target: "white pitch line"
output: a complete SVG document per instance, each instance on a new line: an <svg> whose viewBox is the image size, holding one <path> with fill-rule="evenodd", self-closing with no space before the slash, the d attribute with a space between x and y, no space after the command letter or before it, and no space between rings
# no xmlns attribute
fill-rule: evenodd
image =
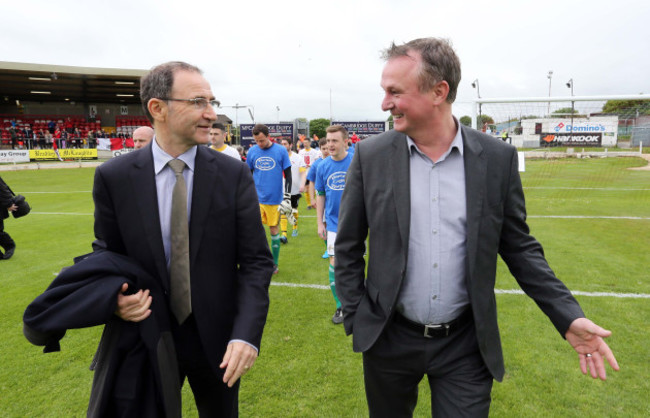
<svg viewBox="0 0 650 418"><path fill-rule="evenodd" d="M601 219L624 220L650 220L650 217L642 217L620 216L592 216L570 215L528 215L528 218L541 218L564 219ZM30 212L30 214L45 215L56 215L93 216L93 213L85 213L63 212ZM315 218L315 216L305 215L304 216L300 216L300 218Z"/></svg>
<svg viewBox="0 0 650 418"><path fill-rule="evenodd" d="M603 297L626 298L650 298L650 294L621 293L605 292L594 292L574 291L570 291L574 295L580 296L597 297ZM495 294L507 294L524 295L523 290L517 289L495 289Z"/></svg>
<svg viewBox="0 0 650 418"><path fill-rule="evenodd" d="M528 218L541 218L564 219L603 219L626 220L650 220L650 217L644 217L622 216L593 216L571 215L529 215Z"/></svg>
<svg viewBox="0 0 650 418"><path fill-rule="evenodd" d="M20 191L20 193L25 194L61 194L80 193L92 193L92 191Z"/></svg>
<svg viewBox="0 0 650 418"><path fill-rule="evenodd" d="M271 282L271 285L287 287L306 288L311 288L316 289L327 290L331 288L328 286L323 285L307 284L288 283L282 282Z"/></svg>
<svg viewBox="0 0 650 418"><path fill-rule="evenodd" d="M650 299L650 294L617 293L603 292L594 292L572 291L573 295L596 297L632 298L642 298ZM300 288L310 288L324 290L330 290L329 286L322 285L279 282L271 282L271 285L278 286ZM516 289L511 289L507 290L501 289L495 289L495 294L507 294L522 295L526 294L522 290Z"/></svg>
<svg viewBox="0 0 650 418"><path fill-rule="evenodd" d="M92 216L95 214L91 213L84 213L64 212L30 212L30 214L43 215L63 215L84 216Z"/></svg>
<svg viewBox="0 0 650 418"><path fill-rule="evenodd" d="M610 191L650 191L650 189L644 188L612 188L604 187L600 188L584 187L555 187L533 186L522 187L525 189L534 189L557 190L587 190Z"/></svg>

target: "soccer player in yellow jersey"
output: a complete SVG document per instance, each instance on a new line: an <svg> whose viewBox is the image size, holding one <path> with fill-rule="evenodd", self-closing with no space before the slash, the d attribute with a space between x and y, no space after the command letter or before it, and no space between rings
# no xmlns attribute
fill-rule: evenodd
<svg viewBox="0 0 650 418"><path fill-rule="evenodd" d="M311 148L311 143L308 137L303 142L304 148L299 151L299 154L302 158L305 164L306 169L309 169L314 162L319 159L323 158L321 153L319 150ZM316 207L316 201L311 199L311 197L307 192L305 195L308 210Z"/></svg>
<svg viewBox="0 0 650 418"><path fill-rule="evenodd" d="M232 157L236 159L240 159L239 152L235 149L229 146L225 142L226 132L225 128L223 124L216 122L218 123L213 123L211 128L209 132L209 137L212 144L210 148L223 153Z"/></svg>
<svg viewBox="0 0 650 418"><path fill-rule="evenodd" d="M293 226L292 236L294 237L298 236L298 204L301 197L300 187L306 174L306 168L304 160L296 153L292 151L292 138L282 138L281 143L287 150L291 164L292 186L290 191L291 197L291 206L293 209L293 214L296 220ZM280 221L281 231L281 242L285 244L288 243L287 232L288 220L283 214Z"/></svg>

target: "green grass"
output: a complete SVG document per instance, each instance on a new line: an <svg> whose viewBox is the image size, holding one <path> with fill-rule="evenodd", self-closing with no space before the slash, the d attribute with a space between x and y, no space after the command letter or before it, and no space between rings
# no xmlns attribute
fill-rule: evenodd
<svg viewBox="0 0 650 418"><path fill-rule="evenodd" d="M43 354L40 348L30 345L22 335L22 315L26 306L47 287L61 267L70 264L73 257L91 251L93 210L91 193L93 168L5 172L0 173L16 192L26 195L34 211L27 218L5 220L5 227L19 245L13 259L0 262L0 417L84 417L93 374L87 370L101 333L101 328L68 331L59 353ZM526 193L531 231L544 245L547 256L558 276L574 291L650 294L648 267L650 259L650 172L626 170L646 162L635 158L612 158L608 159L528 161L522 178ZM650 310L649 299L577 296L589 318L615 333L609 340L622 369L617 374L608 369L608 382L595 381L580 374L576 355L532 301L525 296L497 294L506 366L505 382L493 385L492 417L584 416L649 416L650 349L648 345ZM333 325L330 320L335 308L330 291L323 289L270 286L271 305L259 359L242 384L239 409L242 417L367 417L360 355L352 352L351 339L345 336L342 327ZM320 258L325 246L315 235L315 212L304 210L304 199L301 203L300 234L281 249L279 274L273 278L274 282L327 285L327 261ZM429 387L423 378L416 417L429 417ZM516 283L501 262L498 267L497 289L517 289ZM184 388L184 416L198 416L187 384ZM546 216L627 216L647 219L575 218L546 218Z"/></svg>

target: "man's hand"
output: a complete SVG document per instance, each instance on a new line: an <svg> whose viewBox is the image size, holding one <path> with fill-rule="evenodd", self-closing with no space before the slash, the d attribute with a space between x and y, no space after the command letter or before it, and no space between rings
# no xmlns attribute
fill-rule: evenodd
<svg viewBox="0 0 650 418"><path fill-rule="evenodd" d="M152 298L148 289L143 291L142 289L132 295L125 295L124 292L126 292L128 288L128 284L124 283L118 293L117 302L117 308L115 312L116 315L125 321L138 322L142 321L151 315L151 311L150 307L152 302Z"/></svg>
<svg viewBox="0 0 650 418"><path fill-rule="evenodd" d="M321 239L326 240L327 240L327 232L326 225L322 222L318 224L318 235Z"/></svg>
<svg viewBox="0 0 650 418"><path fill-rule="evenodd" d="M13 204L6 209L10 212L13 212L17 210L18 208L18 206L14 204Z"/></svg>
<svg viewBox="0 0 650 418"><path fill-rule="evenodd" d="M586 375L589 371L593 379L599 378L606 381L606 373L604 361L606 360L614 370L618 371L619 367L612 351L603 339L610 336L612 332L602 328L586 318L578 318L572 322L565 336L568 341L579 355L580 366L582 373Z"/></svg>
<svg viewBox="0 0 650 418"><path fill-rule="evenodd" d="M238 379L250 370L254 364L258 355L257 351L251 345L238 341L234 341L227 345L227 350L219 367L223 369L226 368L222 382L227 383L228 387L232 387L236 383Z"/></svg>

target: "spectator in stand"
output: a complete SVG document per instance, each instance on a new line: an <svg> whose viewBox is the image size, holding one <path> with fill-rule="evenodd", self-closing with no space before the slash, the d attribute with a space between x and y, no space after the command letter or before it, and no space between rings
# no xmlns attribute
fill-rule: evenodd
<svg viewBox="0 0 650 418"><path fill-rule="evenodd" d="M53 120L49 120L47 126L48 126L48 130L51 134L55 134L54 133L56 129L56 122L53 121Z"/></svg>
<svg viewBox="0 0 650 418"><path fill-rule="evenodd" d="M152 140L154 136L154 130L150 127L144 126L136 129L133 133L134 150L140 149L144 147L149 144Z"/></svg>
<svg viewBox="0 0 650 418"><path fill-rule="evenodd" d="M16 149L17 146L18 134L15 127L13 125L9 130L10 135L11 139L12 149Z"/></svg>
<svg viewBox="0 0 650 418"><path fill-rule="evenodd" d="M84 148L95 148L95 144L94 135L92 130L89 130L87 136L86 140L84 144Z"/></svg>
<svg viewBox="0 0 650 418"><path fill-rule="evenodd" d="M63 149L68 148L68 133L66 130L62 130L61 132L61 136L60 147L61 148Z"/></svg>
<svg viewBox="0 0 650 418"><path fill-rule="evenodd" d="M45 144L45 148L50 149L52 148L52 144L54 140L53 137L52 133L49 132L49 130L45 132L44 136Z"/></svg>
<svg viewBox="0 0 650 418"><path fill-rule="evenodd" d="M43 130L41 129L40 129L37 134L36 136L38 148L40 149L44 149L45 147L45 134Z"/></svg>
<svg viewBox="0 0 650 418"><path fill-rule="evenodd" d="M62 134L60 130L57 125L55 128L53 136L53 142L56 142L58 148L61 148L61 138Z"/></svg>
<svg viewBox="0 0 650 418"><path fill-rule="evenodd" d="M72 134L74 131L74 126L73 122L70 117L67 117L67 118L64 124L65 130L68 134Z"/></svg>

